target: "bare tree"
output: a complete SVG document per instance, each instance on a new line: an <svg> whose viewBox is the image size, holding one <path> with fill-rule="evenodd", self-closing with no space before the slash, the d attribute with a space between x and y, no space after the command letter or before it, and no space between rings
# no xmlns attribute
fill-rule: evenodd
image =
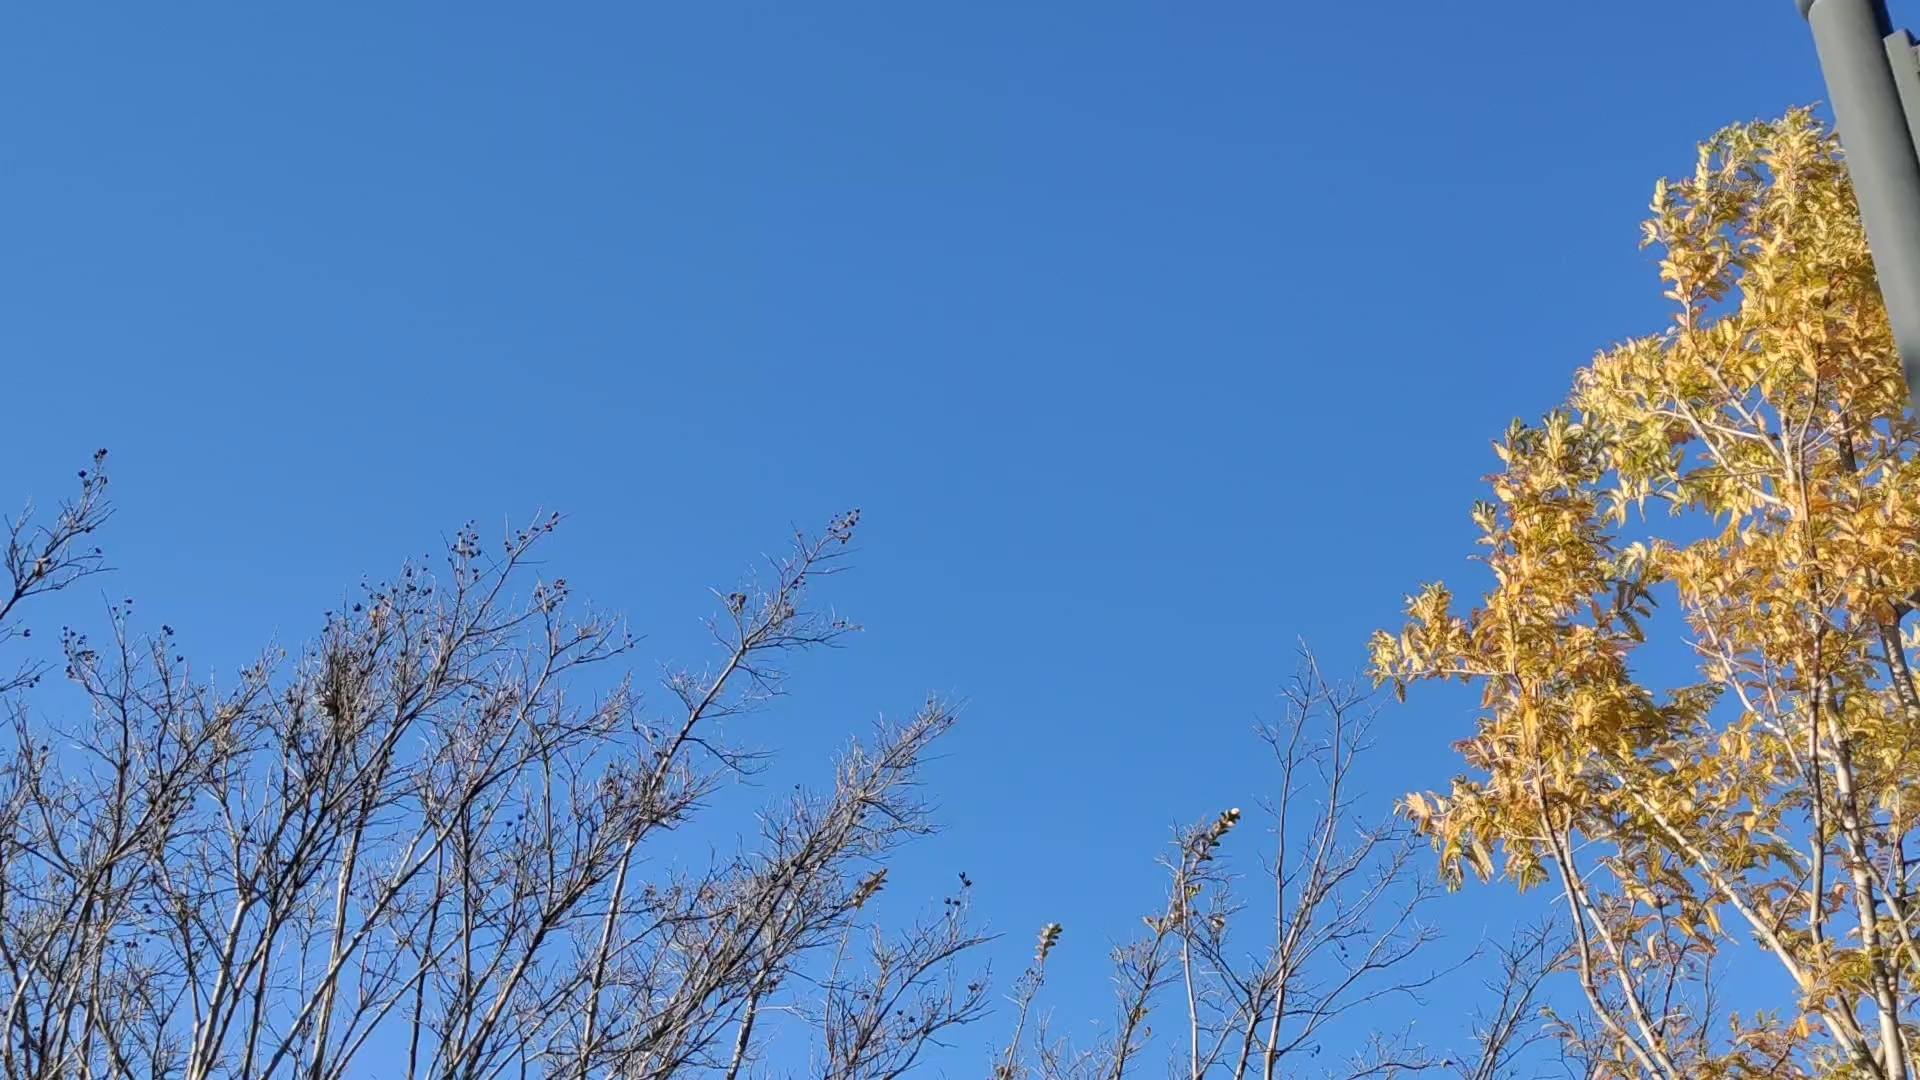
<svg viewBox="0 0 1920 1080"><path fill-rule="evenodd" d="M110 518L112 512L106 498L105 450L96 452L92 468L79 472L80 492L75 500L59 505L50 523L36 523L33 503L29 502L18 518L5 522L7 538L4 565L7 581L0 588L0 646L31 635L31 629L20 624L15 616L21 604L34 597L66 588L77 581L106 570L102 549L89 543L90 536ZM27 663L8 676L0 676L0 697L36 685L44 673L46 664Z"/></svg>
<svg viewBox="0 0 1920 1080"><path fill-rule="evenodd" d="M671 674L665 712L646 710L628 681L587 679L632 648L619 622L574 608L565 580L533 577L529 558L558 522L549 517L490 546L469 528L452 539L440 574L415 564L328 616L316 642L293 657L270 652L222 685L194 672L167 629L142 637L117 607L105 643L65 635L66 671L92 705L79 720L39 715L20 694L40 672L31 666L7 681L11 737L0 747L0 1071L9 1078L340 1078L373 1061L381 1075L472 1080L502 1076L652 1078L748 1074L767 1060L774 1012L817 1015L815 1053L835 1078L897 1077L947 1031L980 1015L985 983L957 968L980 942L962 893L922 921L888 935L870 917L889 856L931 827L914 783L925 752L955 721L939 701L846 750L829 789L767 809L758 840L734 856L694 864L659 847L756 759L724 740L721 725L782 693L781 656L835 641L853 627L807 603L810 586L839 569L857 522L847 514L719 602L714 666ZM19 604L103 568L88 538L108 515L99 461L49 525L9 522L10 599L0 598L0 638L15 636Z"/></svg>
<svg viewBox="0 0 1920 1080"><path fill-rule="evenodd" d="M1452 1064L1453 1072L1464 1080L1540 1080L1551 1075L1583 1080L1593 1072L1584 1052L1587 1041L1564 1022L1556 1020L1544 1000L1547 977L1570 966L1572 949L1563 925L1553 918L1517 930L1512 940L1491 945L1497 970L1482 984L1492 1000L1471 1019L1471 1053ZM1544 1044L1549 1053L1537 1056L1529 1052Z"/></svg>
<svg viewBox="0 0 1920 1080"><path fill-rule="evenodd" d="M1180 831L1165 861L1171 883L1163 906L1144 919L1145 933L1114 950L1117 1011L1096 1045L1078 1048L1052 1036L1036 1002L1062 928L1048 925L1033 963L1013 989L1014 1033L992 1067L995 1080L1116 1080L1165 1064L1177 1076L1274 1079L1307 1069L1346 1080L1449 1069L1473 1080L1506 1080L1519 1053L1546 1035L1536 1019L1539 980L1558 958L1546 929L1501 952L1496 1006L1477 1024L1473 1056L1457 1059L1422 1046L1406 1030L1384 1031L1364 1017L1377 1005L1395 999L1418 1006L1439 977L1463 965L1432 962L1436 932L1424 915L1441 890L1424 866L1422 841L1392 815L1370 820L1360 814L1355 764L1368 748L1374 706L1360 690L1328 683L1308 655L1284 693L1285 715L1258 731L1277 764L1277 793L1265 806L1272 852L1256 879L1270 900L1255 908L1244 901L1224 856L1226 840L1243 822L1238 808ZM1327 1052L1330 1041L1363 1033L1345 1052ZM1149 1056L1158 1023L1166 1050Z"/></svg>

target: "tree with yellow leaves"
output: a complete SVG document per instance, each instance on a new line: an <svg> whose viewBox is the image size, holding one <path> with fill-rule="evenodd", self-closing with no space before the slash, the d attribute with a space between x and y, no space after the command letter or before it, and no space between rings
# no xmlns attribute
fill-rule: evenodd
<svg viewBox="0 0 1920 1080"><path fill-rule="evenodd" d="M1482 691L1474 735L1458 745L1468 771L1443 794L1409 795L1403 808L1438 847L1445 872L1550 888L1567 907L1576 942L1570 966L1592 1013L1586 1048L1600 1075L1624 1077L1815 1076L1909 1080L1920 1046L1920 707L1911 658L1920 638L1907 618L1920 600L1920 445L1837 141L1808 111L1729 129L1704 144L1693 176L1658 184L1646 230L1677 312L1667 331L1610 349L1579 373L1567 404L1535 425L1513 424L1500 445L1492 500L1474 507L1491 584L1475 606L1432 584L1410 600L1404 630L1375 636L1374 674L1403 692L1411 682L1460 679ZM1721 1006L1727 946L1751 940L1791 987L1773 1012L1734 1014ZM1682 646L1696 675L1662 688L1645 673ZM1679 620L1653 622L1656 599L1678 607Z"/></svg>

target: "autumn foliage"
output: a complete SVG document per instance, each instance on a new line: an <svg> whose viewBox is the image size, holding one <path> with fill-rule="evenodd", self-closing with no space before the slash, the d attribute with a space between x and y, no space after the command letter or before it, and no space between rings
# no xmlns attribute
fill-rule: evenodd
<svg viewBox="0 0 1920 1080"><path fill-rule="evenodd" d="M1693 176L1659 184L1645 230L1674 309L1668 329L1609 349L1578 374L1568 401L1537 424L1514 423L1499 446L1491 500L1474 507L1491 583L1472 605L1437 583L1410 599L1406 627L1374 639L1375 676L1400 688L1428 680L1463 680L1482 691L1474 735L1458 745L1468 772L1443 793L1408 795L1403 808L1439 848L1446 872L1553 890L1576 934L1569 966L1592 1014L1561 1029L1591 1055L1597 1075L1629 1077L1856 1076L1906 1080L1920 1045L1920 851L1920 704L1910 663L1919 638L1909 620L1920 584L1920 469L1915 430L1838 142L1804 110L1777 122L1731 127L1703 146ZM1764 978L1729 996L1720 985L1734 945L1741 964L1776 966L1785 990L1772 1010L1743 1008Z"/></svg>

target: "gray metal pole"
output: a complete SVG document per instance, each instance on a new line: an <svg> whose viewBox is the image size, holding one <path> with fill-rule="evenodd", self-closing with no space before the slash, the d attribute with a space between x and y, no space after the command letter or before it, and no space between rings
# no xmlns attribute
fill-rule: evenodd
<svg viewBox="0 0 1920 1080"><path fill-rule="evenodd" d="M1895 42L1885 0L1795 0L1811 28L1895 342L1916 413L1920 413L1920 159L1902 102L1894 63L1913 62L1910 43L1901 57L1897 44L1910 41L1903 32Z"/></svg>

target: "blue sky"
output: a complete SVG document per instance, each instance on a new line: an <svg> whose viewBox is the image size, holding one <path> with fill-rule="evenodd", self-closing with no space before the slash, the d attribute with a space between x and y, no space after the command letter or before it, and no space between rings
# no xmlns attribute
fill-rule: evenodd
<svg viewBox="0 0 1920 1080"><path fill-rule="evenodd" d="M1551 405L1593 351L1666 318L1638 225L1656 177L1690 168L1695 143L1726 123L1773 115L1822 95L1805 29L1788 2L964 4L417 5L48 7L8 11L0 41L1 490L52 497L97 445L114 451L113 591L175 626L195 655L229 665L271 636L297 642L352 582L430 548L461 522L566 512L555 568L649 635L641 664L694 653L708 593L800 524L858 505L867 517L858 568L830 596L868 629L844 652L807 664L763 735L804 768L881 711L909 711L931 690L969 703L931 779L949 830L917 852L901 880L932 897L964 868L1015 969L1042 921L1063 921L1061 1019L1104 1008L1102 946L1156 901L1153 861L1171 823L1250 803L1266 777L1250 735L1305 638L1334 672L1357 671L1365 639L1419 582L1463 573L1490 438ZM1427 693L1381 718L1380 798L1452 775L1446 745L1468 726L1463 700ZM1501 909L1471 891L1447 909L1463 943Z"/></svg>

